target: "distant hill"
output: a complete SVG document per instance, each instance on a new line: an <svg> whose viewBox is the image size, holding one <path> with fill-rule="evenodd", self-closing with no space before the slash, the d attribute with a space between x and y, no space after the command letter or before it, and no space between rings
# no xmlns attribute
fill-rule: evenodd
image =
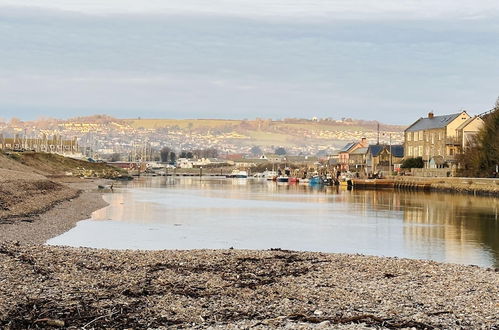
<svg viewBox="0 0 499 330"><path fill-rule="evenodd" d="M62 136L73 139L78 138L81 145L88 146L103 153L133 151L137 145L149 144L157 149L166 146L176 149L190 149L215 148L226 153L248 153L251 148L258 146L268 153L278 147L285 147L287 151L293 154L313 155L333 152L348 142L367 138L370 143L375 143L378 138L378 126L380 142L397 144L402 142L404 126L388 125L374 121L369 121L347 118L335 120L330 118L320 119L310 119L288 118L280 120L264 119L239 120L219 119L119 119L104 115L96 115L87 117L79 117L67 120L48 119L26 122L18 121L0 124L1 131L4 136L21 137L25 134L29 136Z"/></svg>
<svg viewBox="0 0 499 330"><path fill-rule="evenodd" d="M246 138L239 142L248 145L258 145L262 146L279 145L285 146L309 144L316 144L325 141L339 145L345 141L355 140L365 137L372 141L377 139L378 122L349 119L338 120L326 119L319 120L293 119L274 120L266 119L241 120L205 119L126 119L126 123L135 129L157 130L166 129L180 130L186 133L210 133L217 134L234 132ZM388 135L391 134L393 143L401 142L405 126L379 124L380 135L386 140Z"/></svg>

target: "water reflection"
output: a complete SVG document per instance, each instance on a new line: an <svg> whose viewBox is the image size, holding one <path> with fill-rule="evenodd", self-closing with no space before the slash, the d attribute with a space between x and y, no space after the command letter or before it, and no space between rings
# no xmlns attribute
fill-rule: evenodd
<svg viewBox="0 0 499 330"><path fill-rule="evenodd" d="M382 191L351 191L338 187L313 187L298 184L292 185L256 180L231 180L219 178L159 178L142 178L125 184L113 194L104 196L111 205L94 213L92 218L100 221L80 222L77 228L49 242L49 244L117 248L159 249L224 248L230 247L255 249L277 247L301 250L357 253L430 259L441 261L499 267L499 240L498 199L460 195Z"/></svg>

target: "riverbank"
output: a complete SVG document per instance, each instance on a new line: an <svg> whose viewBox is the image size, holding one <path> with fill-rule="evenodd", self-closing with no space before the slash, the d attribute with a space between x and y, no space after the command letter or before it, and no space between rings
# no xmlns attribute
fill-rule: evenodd
<svg viewBox="0 0 499 330"><path fill-rule="evenodd" d="M499 179L471 178L460 178L456 177L448 178L432 178L422 177L399 176L395 177L382 179L354 179L353 182L354 187L362 189L396 189L416 191L426 191L450 193L456 193L489 196L499 196Z"/></svg>
<svg viewBox="0 0 499 330"><path fill-rule="evenodd" d="M106 184L109 180L99 179L83 179L67 177L61 177L50 184L61 186L63 190L68 192L68 196L61 195L60 193L46 190L40 198L27 198L26 192L18 188L19 193L25 193L20 204L31 204L30 208L32 212L23 212L17 215L9 217L4 217L0 223L0 242L14 241L23 244L42 244L51 238L58 236L71 229L75 226L78 221L90 218L92 212L108 205L102 198L102 193L97 190L97 186ZM1 188L5 186L0 182Z"/></svg>
<svg viewBox="0 0 499 330"><path fill-rule="evenodd" d="M91 212L106 205L96 188L100 181L75 178L57 177L57 184L73 191L82 191L78 197L56 203L49 211L0 225L0 329L51 328L134 328L138 329L157 328L287 328L386 329L403 328L428 329L439 328L493 329L499 327L499 270L427 261L354 255L280 251L208 250L174 251L123 251L44 246L46 240L72 228L77 221L88 218Z"/></svg>
<svg viewBox="0 0 499 330"><path fill-rule="evenodd" d="M447 329L451 328L492 329L499 325L499 274L496 270L426 261L353 255L272 251L201 250L193 251L119 251L41 246L21 246L4 243L0 248L0 272L2 276L0 288L0 327L10 329L52 325L70 328L96 328L221 327L294 328L298 326L327 328L337 324L358 329L369 327L386 328Z"/></svg>

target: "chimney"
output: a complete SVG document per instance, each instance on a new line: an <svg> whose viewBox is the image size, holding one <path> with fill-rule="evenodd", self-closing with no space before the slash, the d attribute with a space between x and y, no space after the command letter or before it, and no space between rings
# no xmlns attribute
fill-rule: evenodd
<svg viewBox="0 0 499 330"><path fill-rule="evenodd" d="M428 118L431 119L434 117L434 113L433 112L429 112L428 114Z"/></svg>

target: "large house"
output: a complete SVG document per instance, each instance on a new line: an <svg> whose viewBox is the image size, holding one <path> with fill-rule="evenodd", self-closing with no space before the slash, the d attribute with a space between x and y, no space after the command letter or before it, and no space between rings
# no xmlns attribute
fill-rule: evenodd
<svg viewBox="0 0 499 330"><path fill-rule="evenodd" d="M453 114L437 116L430 112L426 118L420 118L405 130L404 153L405 158L422 157L426 167L435 167L450 166L455 163L456 155L462 152L467 145L483 124L483 120L479 117L472 117L465 111Z"/></svg>
<svg viewBox="0 0 499 330"><path fill-rule="evenodd" d="M387 172L389 173L395 170L399 169L404 157L404 146L402 145L372 144L374 145L369 145L366 155L366 172L372 174L380 172Z"/></svg>
<svg viewBox="0 0 499 330"><path fill-rule="evenodd" d="M366 148L368 147L368 143L366 138L362 138L361 141L357 142L353 142L349 143L346 145L339 151L338 156L338 164L341 171L349 171L351 165L355 165L350 163L350 155L358 149L361 148Z"/></svg>

